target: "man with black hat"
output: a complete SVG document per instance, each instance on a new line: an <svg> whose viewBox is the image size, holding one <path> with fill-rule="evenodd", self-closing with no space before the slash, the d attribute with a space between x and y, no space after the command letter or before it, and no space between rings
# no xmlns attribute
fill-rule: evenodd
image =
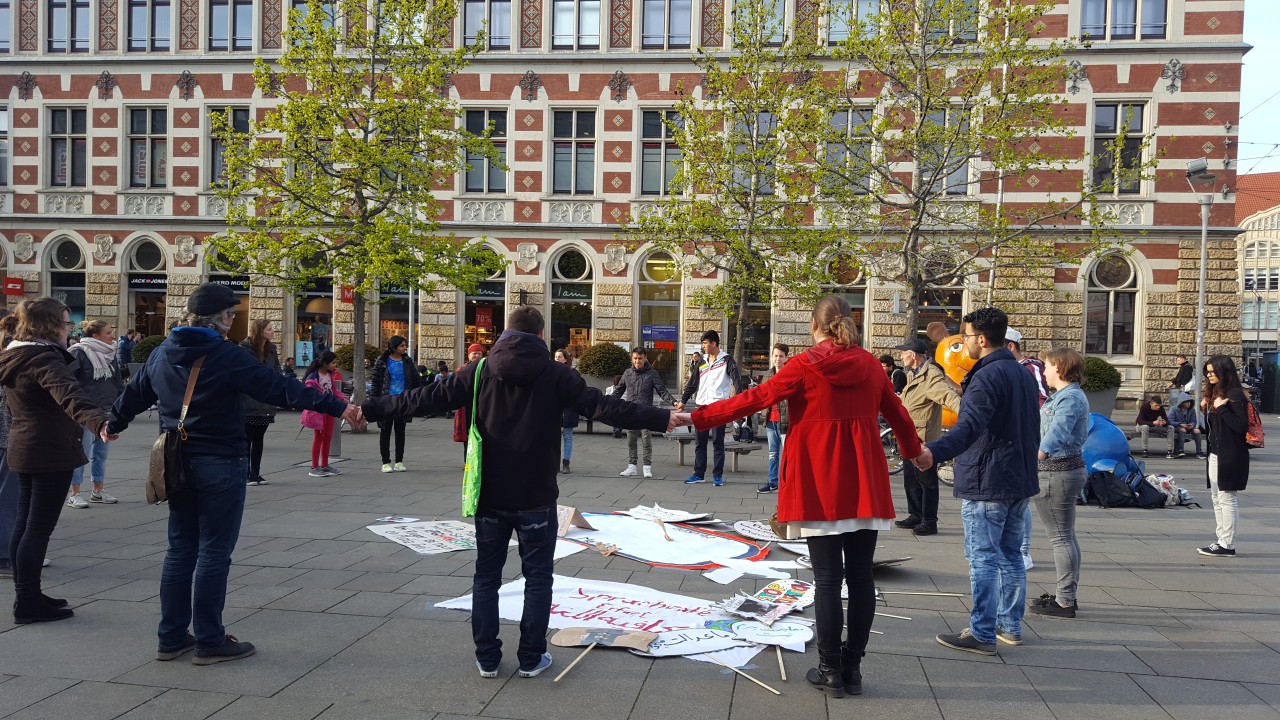
<svg viewBox="0 0 1280 720"><path fill-rule="evenodd" d="M908 378L900 394L901 400L914 422L918 436L922 443L935 441L941 434L941 414L944 407L959 413L960 398L941 367L932 361L929 343L922 339L914 339L894 348L900 352L900 359ZM936 534L939 497L937 465L923 472L910 463L905 463L903 468L904 484L908 507L908 517L894 522L897 526L912 530L915 535L922 536Z"/></svg>
<svg viewBox="0 0 1280 720"><path fill-rule="evenodd" d="M184 318L132 379L111 410L109 433L121 433L137 415L158 404L162 432L183 428L183 469L190 488L169 494L168 547L161 576L158 661L173 660L194 649L193 665L208 665L253 655L255 646L226 634L222 620L231 556L237 541L244 508L248 467L242 393L275 406L310 409L345 418L355 426L364 420L359 408L319 392L260 363L247 349L226 340L240 302L229 287L205 282L189 297ZM183 408L189 377L195 378L188 409Z"/></svg>

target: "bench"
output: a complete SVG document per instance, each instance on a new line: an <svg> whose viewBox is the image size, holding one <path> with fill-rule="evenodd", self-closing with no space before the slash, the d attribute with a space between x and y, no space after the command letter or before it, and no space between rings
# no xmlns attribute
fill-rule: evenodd
<svg viewBox="0 0 1280 720"><path fill-rule="evenodd" d="M731 470L737 473L739 469L738 464L739 456L750 453L761 448L767 449L767 443L744 443L725 439L725 452L731 454ZM696 438L694 434L690 432L663 433L664 438L677 441L679 445L678 466L685 466L685 451L687 446L694 442Z"/></svg>

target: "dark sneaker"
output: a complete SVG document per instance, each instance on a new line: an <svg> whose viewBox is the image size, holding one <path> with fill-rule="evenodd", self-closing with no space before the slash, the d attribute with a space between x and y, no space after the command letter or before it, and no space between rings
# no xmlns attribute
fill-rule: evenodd
<svg viewBox="0 0 1280 720"><path fill-rule="evenodd" d="M521 668L518 672L518 675L523 678L531 678L535 677L551 666L552 662L552 656L548 653L544 653L535 667L528 669Z"/></svg>
<svg viewBox="0 0 1280 720"><path fill-rule="evenodd" d="M322 467L316 467L311 469L308 473L309 476L314 477L328 477L332 474L326 470Z"/></svg>
<svg viewBox="0 0 1280 720"><path fill-rule="evenodd" d="M713 479L713 485L717 487L723 486L724 482L723 478L719 476L715 476Z"/></svg>
<svg viewBox="0 0 1280 720"><path fill-rule="evenodd" d="M1054 601L1056 598L1055 594L1045 593L1035 599L1028 601L1028 604L1033 607L1042 606Z"/></svg>
<svg viewBox="0 0 1280 720"><path fill-rule="evenodd" d="M195 649L196 641L193 635L188 633L182 645L170 649L158 648L156 655L156 660L161 661L171 661L176 659L188 652Z"/></svg>
<svg viewBox="0 0 1280 720"><path fill-rule="evenodd" d="M1071 607L1064 607L1058 603L1056 599L1045 604L1032 607L1030 611L1035 615L1047 617L1074 618L1076 614L1077 605L1073 602Z"/></svg>
<svg viewBox="0 0 1280 720"><path fill-rule="evenodd" d="M922 521L920 517L916 516L909 516L901 520L896 520L894 523L898 528L911 529L921 524Z"/></svg>
<svg viewBox="0 0 1280 720"><path fill-rule="evenodd" d="M1166 460L1167 459L1176 459L1179 457L1177 454L1170 452L1165 455Z"/></svg>
<svg viewBox="0 0 1280 720"><path fill-rule="evenodd" d="M1023 642L1020 634L1016 634L1002 629L998 629L996 634L997 638L997 644L1002 643L1012 646L1020 646Z"/></svg>
<svg viewBox="0 0 1280 720"><path fill-rule="evenodd" d="M476 662L476 667L479 673L482 678L496 678L498 674L498 666L495 666L491 669L486 669L478 659Z"/></svg>
<svg viewBox="0 0 1280 720"><path fill-rule="evenodd" d="M940 644L950 648L982 655L991 656L998 654L996 643L983 643L971 634L970 630L967 628L959 634L940 634L936 636L936 640Z"/></svg>
<svg viewBox="0 0 1280 720"><path fill-rule="evenodd" d="M331 466L325 465L322 469L326 471L330 475L341 475L342 473L338 470Z"/></svg>
<svg viewBox="0 0 1280 720"><path fill-rule="evenodd" d="M704 483L705 479L702 477L697 475L693 475L684 481L685 484L693 484Z"/></svg>
<svg viewBox="0 0 1280 720"><path fill-rule="evenodd" d="M241 642L233 636L227 635L222 645L218 647L209 649L196 649L192 664L202 666L240 659L253 655L257 651L251 643Z"/></svg>
<svg viewBox="0 0 1280 720"><path fill-rule="evenodd" d="M1148 450L1144 449L1145 450L1142 450L1140 455L1142 458L1146 458L1150 456Z"/></svg>
<svg viewBox="0 0 1280 720"><path fill-rule="evenodd" d="M1225 548L1215 542L1209 546L1198 548L1197 552L1202 555L1217 557L1235 557L1236 553L1235 549L1231 549Z"/></svg>
<svg viewBox="0 0 1280 720"><path fill-rule="evenodd" d="M936 524L928 523L921 523L912 529L913 534L917 536L925 536L936 535L938 531L937 530Z"/></svg>
<svg viewBox="0 0 1280 720"><path fill-rule="evenodd" d="M54 622L72 617L74 613L71 609L64 607L53 607L45 603L42 598L26 604L15 602L14 607L14 623L19 625L46 622Z"/></svg>
<svg viewBox="0 0 1280 720"><path fill-rule="evenodd" d="M766 494L776 492L777 488L776 486L772 486L766 483L757 488L757 493L762 494Z"/></svg>

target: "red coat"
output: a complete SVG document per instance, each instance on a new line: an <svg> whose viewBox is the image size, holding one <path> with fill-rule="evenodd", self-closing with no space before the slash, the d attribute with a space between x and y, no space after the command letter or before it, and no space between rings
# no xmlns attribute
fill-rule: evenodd
<svg viewBox="0 0 1280 720"><path fill-rule="evenodd" d="M841 347L828 340L792 359L766 383L692 412L693 423L700 430L715 428L784 400L788 401L790 425L781 460L778 506L779 521L831 521L855 518L895 518L886 460L879 436L878 416L883 415L894 431L904 458L914 458L923 451L912 422L877 359L862 347Z"/></svg>

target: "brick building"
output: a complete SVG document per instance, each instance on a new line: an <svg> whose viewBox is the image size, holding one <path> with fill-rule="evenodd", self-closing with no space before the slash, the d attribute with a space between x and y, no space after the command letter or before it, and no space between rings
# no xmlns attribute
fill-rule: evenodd
<svg viewBox="0 0 1280 720"><path fill-rule="evenodd" d="M661 189L670 142L654 119L677 100L679 87L698 88L700 75L689 59L692 47L724 48L730 4L714 0L510 0L469 0L461 4L454 37L471 35L482 18L490 23L490 46L451 86L469 121L505 120L500 138L510 171L464 173L446 204L445 226L462 237L480 237L511 264L470 296L444 289L418 297L420 359L458 361L467 342L495 339L508 309L524 301L549 313L549 336L556 345L619 341L661 348L658 365L673 383L687 360L684 351L706 327L728 332L732 323L692 302L691 291L717 279L699 275L673 282L671 258L621 244L617 222L642 211ZM220 154L210 135L211 114L229 108L235 125L273 103L252 87L251 60L280 52L287 0L70 0L0 0L0 148L0 232L4 275L24 283L10 292L59 295L81 316L104 316L154 335L177 316L192 286L210 277L201 248L204 237L221 230L225 203L209 191ZM1182 177L1186 160L1206 156L1219 179L1210 232L1209 350L1236 352L1241 341L1234 202L1234 157L1242 56L1243 0L1060 0L1043 22L1044 36L1089 35L1093 44L1079 54L1063 100L1077 106L1086 150L1113 131L1106 118L1136 109L1160 156L1158 176L1117 193L1112 202L1131 254L1098 258L1039 277L1038 290L1018 292L1015 320L1033 353L1061 342L1110 359L1125 375L1124 397L1163 387L1177 353L1193 351L1200 233L1197 201ZM243 294L246 316L276 319L284 341L309 340L314 323L330 327L338 345L352 336L351 313L339 286L323 284L297 298L247 276L214 275ZM851 276L839 290L855 302L871 350L884 350L904 334L900 290ZM807 310L781 293L752 306L744 338L750 356L760 359L777 340L807 345ZM986 288L977 282L933 291L921 322L942 318L954 327L960 314L985 302ZM372 310L371 338L405 333L410 315L408 291L388 287L389 301ZM812 7L804 0L780 0L788 19Z"/></svg>

